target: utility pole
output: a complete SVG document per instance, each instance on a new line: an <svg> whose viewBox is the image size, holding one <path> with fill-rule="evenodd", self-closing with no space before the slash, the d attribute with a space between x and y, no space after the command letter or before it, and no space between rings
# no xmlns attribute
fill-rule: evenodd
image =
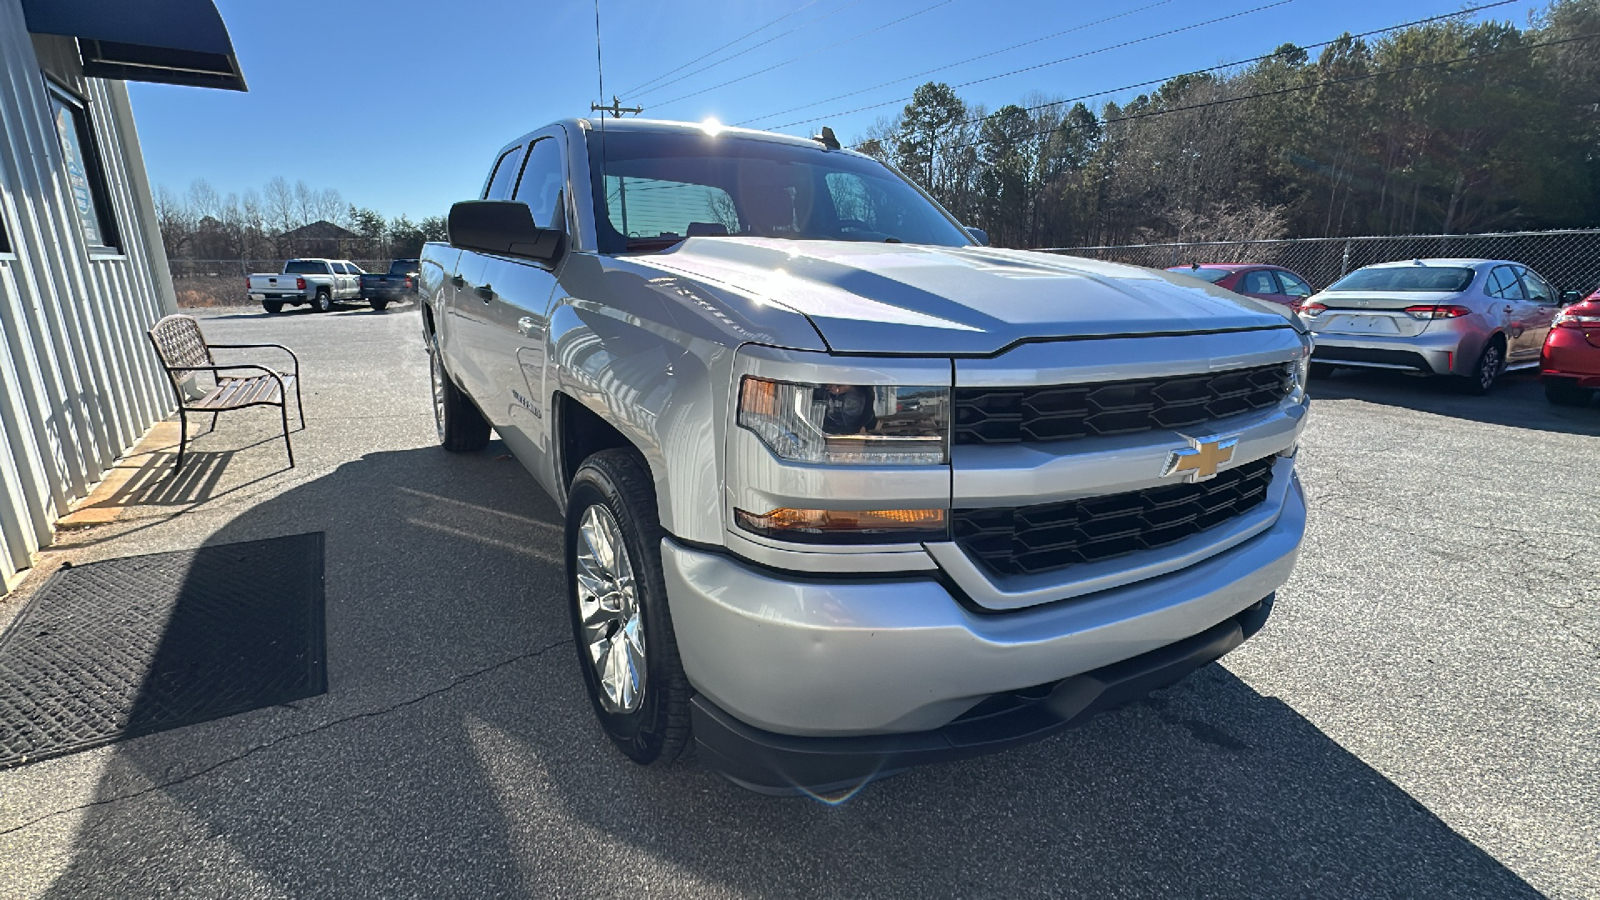
<svg viewBox="0 0 1600 900"><path fill-rule="evenodd" d="M595 103L591 103L591 112L609 112L613 118L620 118L624 112L636 115L643 113L642 107L622 107L617 97L613 94L613 101L609 106Z"/></svg>

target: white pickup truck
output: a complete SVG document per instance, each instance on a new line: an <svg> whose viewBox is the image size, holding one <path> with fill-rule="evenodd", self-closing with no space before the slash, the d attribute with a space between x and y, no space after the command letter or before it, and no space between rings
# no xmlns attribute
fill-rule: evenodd
<svg viewBox="0 0 1600 900"><path fill-rule="evenodd" d="M364 272L351 261L316 258L297 258L286 261L281 273L260 273L247 276L247 289L252 300L261 302L267 313L280 313L285 305L311 305L316 312L328 312L335 302L361 299L360 275Z"/></svg>
<svg viewBox="0 0 1600 900"><path fill-rule="evenodd" d="M447 451L479 451L494 433L564 510L568 601L578 665L600 724L623 754L644 765L670 760L693 741L699 759L741 785L772 793L842 790L915 764L966 757L1037 739L1172 682L1227 653L1262 627L1297 558L1307 514L1294 462L1309 403L1304 389L1312 342L1292 312L1182 275L1035 252L991 249L896 171L833 140L635 120L567 120L517 138L497 155L480 197L451 208L448 243L424 246L419 287L439 440Z"/></svg>

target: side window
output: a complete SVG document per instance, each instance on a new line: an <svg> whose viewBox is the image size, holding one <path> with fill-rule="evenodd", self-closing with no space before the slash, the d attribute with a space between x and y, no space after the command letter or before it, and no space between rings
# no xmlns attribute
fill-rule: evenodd
<svg viewBox="0 0 1600 900"><path fill-rule="evenodd" d="M80 100L51 85L50 96L53 119L66 164L67 185L87 242L94 248L115 249L120 247L104 177L85 106Z"/></svg>
<svg viewBox="0 0 1600 900"><path fill-rule="evenodd" d="M0 216L0 254L10 254L12 251L7 223L2 214Z"/></svg>
<svg viewBox="0 0 1600 900"><path fill-rule="evenodd" d="M1558 296L1552 287L1538 275L1531 270L1525 268L1520 270L1522 275L1522 279L1529 300L1543 305L1556 305L1558 301Z"/></svg>
<svg viewBox="0 0 1600 900"><path fill-rule="evenodd" d="M1307 283L1291 273L1277 270L1276 274L1283 288L1282 293L1291 296L1306 297L1311 296L1313 292Z"/></svg>
<svg viewBox="0 0 1600 900"><path fill-rule="evenodd" d="M334 274L349 274L349 271L345 264L341 262L333 262L331 264L333 268Z"/></svg>
<svg viewBox="0 0 1600 900"><path fill-rule="evenodd" d="M553 138L543 138L530 145L521 176L512 199L525 202L532 212L534 223L542 229L556 226L560 212L565 184L565 167L559 142Z"/></svg>
<svg viewBox="0 0 1600 900"><path fill-rule="evenodd" d="M489 184L481 199L498 200L510 199L511 191L519 170L524 148L520 145L503 154L497 162Z"/></svg>
<svg viewBox="0 0 1600 900"><path fill-rule="evenodd" d="M1521 285L1512 269L1505 266L1498 266L1491 271L1487 284L1487 291L1490 296L1511 300L1522 300L1526 299Z"/></svg>
<svg viewBox="0 0 1600 900"><path fill-rule="evenodd" d="M1241 282L1240 292L1251 293L1274 294L1278 293L1277 285L1270 271L1266 270L1257 270L1246 273Z"/></svg>

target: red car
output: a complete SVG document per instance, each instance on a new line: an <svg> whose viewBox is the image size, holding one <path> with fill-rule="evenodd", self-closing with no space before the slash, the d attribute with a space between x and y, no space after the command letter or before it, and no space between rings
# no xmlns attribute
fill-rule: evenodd
<svg viewBox="0 0 1600 900"><path fill-rule="evenodd" d="M1314 293L1308 283L1292 271L1278 266L1259 264L1242 264L1196 263L1191 265L1170 267L1168 271L1183 273L1206 280L1223 288L1248 296L1277 303L1297 309L1300 303Z"/></svg>
<svg viewBox="0 0 1600 900"><path fill-rule="evenodd" d="M1554 320L1543 346L1540 365L1541 377L1548 400L1557 405L1586 406L1600 387L1600 290L1584 300L1560 311Z"/></svg>

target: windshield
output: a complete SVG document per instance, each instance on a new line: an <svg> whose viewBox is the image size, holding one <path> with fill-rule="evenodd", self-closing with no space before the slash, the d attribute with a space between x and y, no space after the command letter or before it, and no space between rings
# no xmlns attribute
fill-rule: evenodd
<svg viewBox="0 0 1600 900"><path fill-rule="evenodd" d="M1205 268L1183 267L1171 267L1168 271L1176 272L1198 278L1214 284L1225 278L1232 273L1231 270L1216 268Z"/></svg>
<svg viewBox="0 0 1600 900"><path fill-rule="evenodd" d="M308 260L291 260L286 263L283 270L283 274L327 274L329 271L327 263Z"/></svg>
<svg viewBox="0 0 1600 900"><path fill-rule="evenodd" d="M609 253L666 249L687 236L753 236L802 240L837 240L963 246L973 243L967 233L888 167L853 154L736 137L688 133L617 132L590 135L589 144L600 250Z"/></svg>
<svg viewBox="0 0 1600 900"><path fill-rule="evenodd" d="M393 261L388 274L393 275L404 275L417 273L419 269L419 261L414 259L409 260L397 260Z"/></svg>
<svg viewBox="0 0 1600 900"><path fill-rule="evenodd" d="M1471 283L1475 272L1469 268L1418 266L1364 268L1351 273L1328 287L1330 291L1463 292Z"/></svg>

